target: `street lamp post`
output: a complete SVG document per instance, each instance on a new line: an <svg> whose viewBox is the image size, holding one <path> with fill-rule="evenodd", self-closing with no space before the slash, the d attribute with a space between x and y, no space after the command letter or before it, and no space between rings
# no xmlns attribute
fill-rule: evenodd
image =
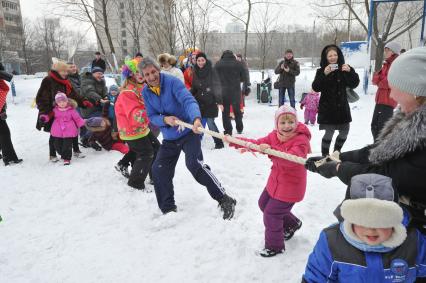
<svg viewBox="0 0 426 283"><path fill-rule="evenodd" d="M316 21L317 18L315 18L313 24L312 37L313 35L312 44L312 59L311 66L313 69L314 65L314 56L316 41L315 29Z"/></svg>

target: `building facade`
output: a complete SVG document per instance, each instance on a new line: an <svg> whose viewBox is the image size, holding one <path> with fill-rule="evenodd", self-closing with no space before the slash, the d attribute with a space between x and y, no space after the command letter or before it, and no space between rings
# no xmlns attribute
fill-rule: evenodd
<svg viewBox="0 0 426 283"><path fill-rule="evenodd" d="M19 0L1 0L0 13L0 59L3 63L7 71L15 71L20 73L20 64L24 61L20 57L18 51L22 50L23 35L22 20L21 9Z"/></svg>
<svg viewBox="0 0 426 283"><path fill-rule="evenodd" d="M171 13L169 4L170 0L152 1L148 0L123 0L119 1L106 1L108 25L116 57L119 63L123 61L126 56L134 56L138 51L145 55L155 55L162 52L170 52L170 45L175 44L175 39L170 37L170 31L173 27L174 22L166 20L174 17L168 17ZM108 39L104 27L105 25L102 13L95 13L95 21L99 35L98 46L100 51L100 44L101 42L108 56L112 52L109 46ZM105 0L94 0L95 11L102 11L102 5Z"/></svg>

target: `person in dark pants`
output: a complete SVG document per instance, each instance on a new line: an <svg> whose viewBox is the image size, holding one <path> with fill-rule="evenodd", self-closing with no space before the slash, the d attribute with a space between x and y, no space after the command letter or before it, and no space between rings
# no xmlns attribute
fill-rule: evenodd
<svg viewBox="0 0 426 283"><path fill-rule="evenodd" d="M294 58L293 52L291 49L287 49L285 52L284 58L278 65L275 70L275 74L279 75L278 85L279 89L279 100L278 107L282 106L285 101L285 93L287 89L291 107L295 108L295 84L296 78L294 78L300 74L300 67L298 62Z"/></svg>
<svg viewBox="0 0 426 283"><path fill-rule="evenodd" d="M375 99L376 103L371 124L371 130L373 138L376 142L380 132L384 126L387 121L393 116L393 111L397 104L395 100L390 97L390 89L387 78L389 70L391 66L393 61L399 56L401 47L398 43L394 42L390 42L385 45L384 51L385 61L380 71L376 72L373 76L372 83L378 87Z"/></svg>
<svg viewBox="0 0 426 283"><path fill-rule="evenodd" d="M147 85L142 92L145 104L150 120L154 125L159 126L163 136L163 142L152 167L154 182L154 186L159 207L164 214L177 211L174 198L173 179L177 162L182 150L185 154L186 166L198 183L206 187L211 197L217 201L223 212L223 219L229 219L233 217L236 201L227 195L223 187L211 171L208 165L204 164L198 128L202 127L201 120L201 114L197 102L181 81L174 77L160 72L160 68L155 60L146 57L138 66L146 81ZM176 119L193 124L193 132L188 129L180 130L176 124Z"/></svg>
<svg viewBox="0 0 426 283"><path fill-rule="evenodd" d="M196 64L193 68L193 79L191 88L191 92L198 103L201 112L203 125L207 124L209 129L215 132L219 132L214 119L218 116L218 108L223 109L220 83L217 74L213 68L210 60L207 60L206 54L200 52L196 58ZM215 149L220 149L224 147L223 141L221 139L213 137L215 145Z"/></svg>
<svg viewBox="0 0 426 283"><path fill-rule="evenodd" d="M312 84L312 89L317 92L321 92L318 113L319 130L325 130L321 145L321 151L323 156L330 155L329 150L335 130L339 130L339 133L336 139L333 152L338 151L340 152L347 138L349 131L352 118L347 96L346 88L356 88L360 82L359 77L354 68L345 63L343 54L339 47L335 45L329 45L324 47L321 56L320 68L316 72L315 78Z"/></svg>
<svg viewBox="0 0 426 283"><path fill-rule="evenodd" d="M67 62L68 66L69 66L68 73L68 80L70 81L73 88L77 93L78 94L80 94L81 86L81 78L76 65L72 62ZM79 158L84 158L85 156L80 150L78 136L73 139L73 151L74 157ZM77 108L76 110L81 114L81 111Z"/></svg>
<svg viewBox="0 0 426 283"><path fill-rule="evenodd" d="M145 180L151 170L151 166L158 148L158 140L151 131L149 127L149 121L144 101L142 97L141 92L143 87L144 79L137 69L137 61L134 59L126 62L122 69L122 75L126 78L123 84L122 89L115 102L115 112L118 131L120 138L128 144L130 151L135 154L135 160L132 165L132 169L129 176L128 185L136 189L145 190ZM123 162L119 162L120 171L126 170L128 165Z"/></svg>
<svg viewBox="0 0 426 283"><path fill-rule="evenodd" d="M222 91L223 107L224 109L222 115L224 134L232 135L233 128L230 117L230 106L232 106L234 113L237 132L241 134L243 130L242 112L240 108L241 96L241 81L246 88L242 90L244 94L248 94L250 91L248 86L250 85L248 74L242 62L238 62L231 50L224 51L220 60L216 64L214 68L218 75L220 80Z"/></svg>

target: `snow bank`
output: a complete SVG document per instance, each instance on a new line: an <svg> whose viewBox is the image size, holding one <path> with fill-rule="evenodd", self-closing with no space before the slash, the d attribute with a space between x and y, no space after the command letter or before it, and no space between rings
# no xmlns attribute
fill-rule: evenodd
<svg viewBox="0 0 426 283"><path fill-rule="evenodd" d="M257 201L266 183L271 163L266 156L241 155L233 149L213 150L214 144L210 137L205 137L202 144L205 160L230 194L238 200L235 217L232 221L223 221L216 202L211 200L206 190L198 185L186 169L183 156L179 160L174 181L178 213L164 216L159 212L154 193L143 193L128 188L125 179L112 167L121 157L120 153L82 149L88 157L73 161L70 167L48 163L48 134L35 130L37 110L30 107L42 79L16 80L17 93L17 105L11 104L8 109L8 120L17 154L25 160L21 165L0 168L1 191L0 213L4 220L0 224L0 281L9 283L32 282L256 282L300 282L307 259L322 229L336 221L331 213L344 197L346 187L335 178L329 180L312 173L308 173L308 185L305 200L295 205L294 212L303 222L302 228L286 245L285 254L267 260L256 255L256 250L263 248L264 228ZM369 128L374 102L373 96L361 96L361 100L352 106L353 123L344 150L359 148L371 142ZM244 135L250 137L262 137L272 129L275 107L257 104L253 99L248 99L244 119L245 126ZM317 126L311 127L313 155L319 154L322 134ZM297 83L300 87L310 84L314 70L301 72ZM297 113L302 120L303 111ZM221 129L221 119L216 120Z"/></svg>

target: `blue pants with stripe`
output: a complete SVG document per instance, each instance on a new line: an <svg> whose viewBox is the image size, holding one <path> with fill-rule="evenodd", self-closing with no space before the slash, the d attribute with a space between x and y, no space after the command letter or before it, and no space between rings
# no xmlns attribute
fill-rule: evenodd
<svg viewBox="0 0 426 283"><path fill-rule="evenodd" d="M218 201L223 197L225 190L206 164L203 163L203 156L201 148L201 141L199 136L191 132L181 138L176 140L163 140L163 141L152 167L152 172L156 196L159 207L164 214L176 208L174 197L173 179L175 172L175 168L182 150L185 154L185 158L186 166L198 183L206 187L211 197Z"/></svg>

